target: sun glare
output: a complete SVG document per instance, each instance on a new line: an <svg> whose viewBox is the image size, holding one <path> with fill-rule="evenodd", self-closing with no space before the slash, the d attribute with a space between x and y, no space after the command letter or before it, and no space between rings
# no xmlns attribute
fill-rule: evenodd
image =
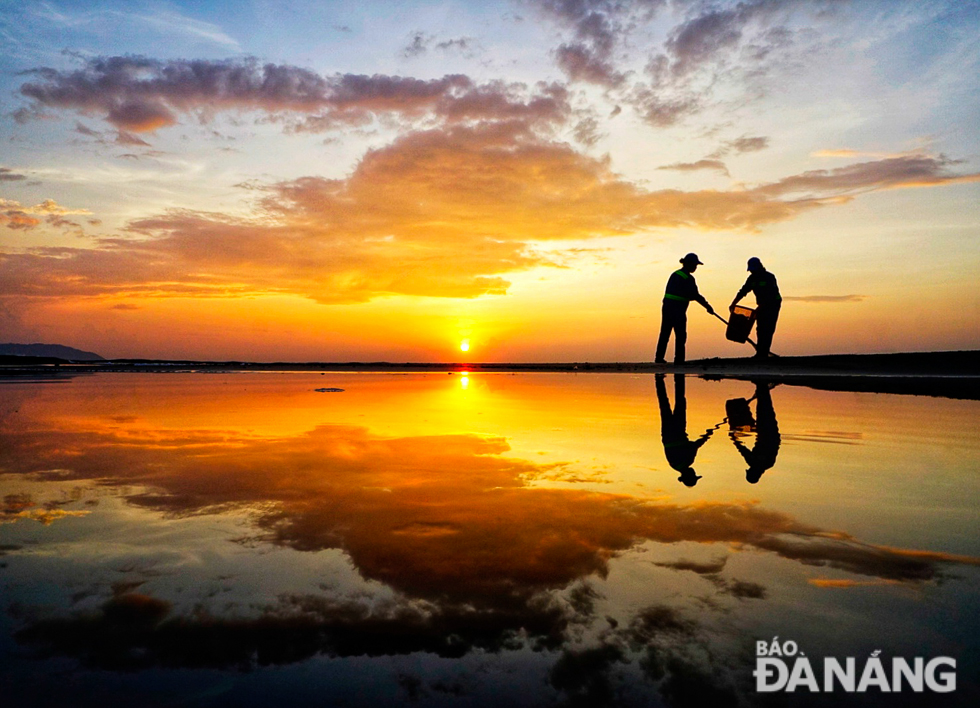
<svg viewBox="0 0 980 708"><path fill-rule="evenodd" d="M465 352L469 350L470 346L469 340L462 340L459 346L461 351Z"/></svg>

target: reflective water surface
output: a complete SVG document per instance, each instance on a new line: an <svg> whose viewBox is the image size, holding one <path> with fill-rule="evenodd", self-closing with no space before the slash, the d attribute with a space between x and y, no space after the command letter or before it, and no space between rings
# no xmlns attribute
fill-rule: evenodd
<svg viewBox="0 0 980 708"><path fill-rule="evenodd" d="M787 385L644 375L271 373L265 374L100 374L57 382L0 383L0 682L10 705L544 705L837 705L845 698L872 705L974 705L980 698L980 402L882 394L825 392ZM938 696L871 688L863 694L756 693L756 642L794 640L808 657L915 657L956 659L956 691Z"/></svg>

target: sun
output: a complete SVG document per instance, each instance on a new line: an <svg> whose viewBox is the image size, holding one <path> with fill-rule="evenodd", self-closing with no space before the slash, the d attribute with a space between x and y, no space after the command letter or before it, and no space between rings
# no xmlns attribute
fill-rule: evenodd
<svg viewBox="0 0 980 708"><path fill-rule="evenodd" d="M469 340L464 339L460 342L459 347L461 351L466 352L469 350L470 346Z"/></svg>

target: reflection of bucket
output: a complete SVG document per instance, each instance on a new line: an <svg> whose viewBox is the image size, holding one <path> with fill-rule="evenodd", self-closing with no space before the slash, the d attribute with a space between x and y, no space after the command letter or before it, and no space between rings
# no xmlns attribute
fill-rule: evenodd
<svg viewBox="0 0 980 708"><path fill-rule="evenodd" d="M746 307L736 306L732 309L726 333L726 338L731 341L745 343L751 331L755 318L755 310Z"/></svg>
<svg viewBox="0 0 980 708"><path fill-rule="evenodd" d="M755 421L752 415L749 403L745 398L738 398L726 400L726 416L728 420L730 430L735 431L753 431L755 427Z"/></svg>

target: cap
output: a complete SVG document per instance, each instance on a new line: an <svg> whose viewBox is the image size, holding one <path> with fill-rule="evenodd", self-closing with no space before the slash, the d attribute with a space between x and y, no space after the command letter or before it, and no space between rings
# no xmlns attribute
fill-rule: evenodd
<svg viewBox="0 0 980 708"><path fill-rule="evenodd" d="M689 253L679 260L682 263L695 263L699 265L703 265L703 264L695 253Z"/></svg>
<svg viewBox="0 0 980 708"><path fill-rule="evenodd" d="M678 481L689 487L695 486L698 480L702 478L702 476L697 474L693 468L687 468L680 473L682 474L678 477Z"/></svg>
<svg viewBox="0 0 980 708"><path fill-rule="evenodd" d="M747 265L747 270L752 271L756 269L761 269L762 265L761 260L757 257L753 257L748 260Z"/></svg>

